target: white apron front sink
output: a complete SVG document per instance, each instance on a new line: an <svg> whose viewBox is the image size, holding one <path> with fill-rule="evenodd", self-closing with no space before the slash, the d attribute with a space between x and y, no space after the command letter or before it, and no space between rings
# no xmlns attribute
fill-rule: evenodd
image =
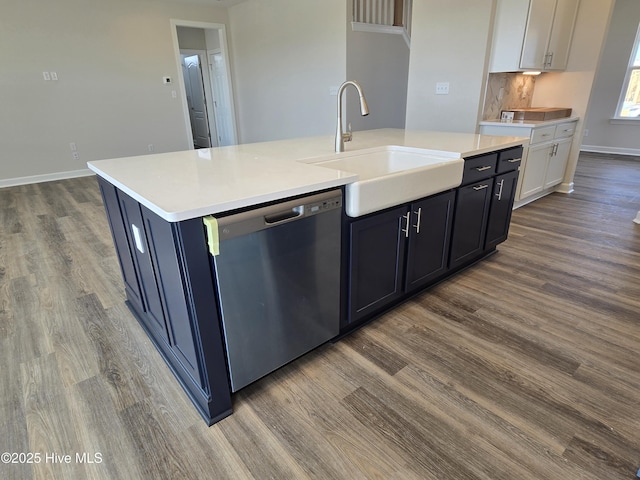
<svg viewBox="0 0 640 480"><path fill-rule="evenodd" d="M359 174L358 180L346 185L345 209L348 216L356 217L431 195L459 186L462 180L464 160L455 154L444 152L432 153L424 150L405 147L391 146L378 149L357 151L341 154L339 159L315 161L314 165Z"/></svg>

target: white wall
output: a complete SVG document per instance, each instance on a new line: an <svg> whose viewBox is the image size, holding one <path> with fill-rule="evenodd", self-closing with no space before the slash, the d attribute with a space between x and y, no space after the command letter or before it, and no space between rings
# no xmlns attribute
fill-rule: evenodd
<svg viewBox="0 0 640 480"><path fill-rule="evenodd" d="M406 128L442 131L476 132L483 104L492 22L495 0L422 0L413 3L412 37L409 70ZM450 91L449 95L435 95L436 82L450 82Z"/></svg>
<svg viewBox="0 0 640 480"><path fill-rule="evenodd" d="M178 26L176 29L180 49L203 50L207 50L207 42L205 38L205 31L200 28L195 28Z"/></svg>
<svg viewBox="0 0 640 480"><path fill-rule="evenodd" d="M347 106L344 125L351 121L353 131L380 128L404 128L405 124L409 60L410 51L403 37L395 34L352 31L350 23L347 28L347 79L359 81L363 89L370 109L370 114L364 118L360 114L357 92L350 87L345 93Z"/></svg>
<svg viewBox="0 0 640 480"><path fill-rule="evenodd" d="M573 142L565 178L561 188L565 191L571 190L583 136L584 120L589 114L588 107L596 71L602 51L612 12L614 0L581 0L576 21L569 59L566 71L559 73L546 73L537 77L532 105L539 107L559 107L570 106L573 110L573 115L580 116L576 133Z"/></svg>
<svg viewBox="0 0 640 480"><path fill-rule="evenodd" d="M340 85L346 78L346 22L347 2L343 0L249 0L229 8L231 47L235 80L236 110L239 128L240 143L318 135L332 133L335 127L335 96L330 96L330 87Z"/></svg>
<svg viewBox="0 0 640 480"><path fill-rule="evenodd" d="M26 0L14 1L2 0L0 19L0 63L3 69L0 96L0 186L63 176L86 169L86 161L148 153L147 144L153 144L156 152L187 149L186 132L180 97L173 99L170 91L178 86L162 85L162 76L170 76L177 80L178 72L175 60L170 23L171 18L222 23L228 22L226 9L183 3L142 0ZM57 71L59 81L43 81L42 71ZM75 141L80 158L74 161L69 145Z"/></svg>
<svg viewBox="0 0 640 480"><path fill-rule="evenodd" d="M640 120L620 121L611 122L615 112L624 80L629 59L640 21L640 3L636 0L616 0L615 5L607 38L595 81L589 108L589 114L584 127L589 130L589 135L584 137L582 146L584 150L640 155L640 137L637 133L640 126Z"/></svg>

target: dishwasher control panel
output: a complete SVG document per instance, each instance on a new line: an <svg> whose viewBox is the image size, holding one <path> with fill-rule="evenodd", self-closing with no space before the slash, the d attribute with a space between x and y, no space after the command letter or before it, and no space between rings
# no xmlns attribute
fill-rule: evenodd
<svg viewBox="0 0 640 480"><path fill-rule="evenodd" d="M311 215L338 208L342 208L342 196L332 198L312 203L307 203L305 206L305 211L306 215Z"/></svg>
<svg viewBox="0 0 640 480"><path fill-rule="evenodd" d="M337 209L341 209L343 202L341 190L333 190L321 193L273 204L224 217L220 217L216 221L219 234L219 241L225 241L243 235L275 227L306 218L326 213Z"/></svg>

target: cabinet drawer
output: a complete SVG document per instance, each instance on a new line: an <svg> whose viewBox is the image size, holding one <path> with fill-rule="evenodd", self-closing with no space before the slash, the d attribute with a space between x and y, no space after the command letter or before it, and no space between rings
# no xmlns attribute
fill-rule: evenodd
<svg viewBox="0 0 640 480"><path fill-rule="evenodd" d="M555 136L554 138L564 138L571 137L574 135L576 127L577 122L567 122L560 124L556 125Z"/></svg>
<svg viewBox="0 0 640 480"><path fill-rule="evenodd" d="M498 153L493 153L489 154L470 157L465 159L462 185L470 183L490 177L495 174L498 157Z"/></svg>
<svg viewBox="0 0 640 480"><path fill-rule="evenodd" d="M523 153L523 147L515 147L510 149L499 152L497 167L497 173L502 173L515 170L518 168L521 162Z"/></svg>
<svg viewBox="0 0 640 480"><path fill-rule="evenodd" d="M554 136L556 129L556 125L549 125L551 126L540 127L534 129L531 135L531 143L537 143L552 140Z"/></svg>

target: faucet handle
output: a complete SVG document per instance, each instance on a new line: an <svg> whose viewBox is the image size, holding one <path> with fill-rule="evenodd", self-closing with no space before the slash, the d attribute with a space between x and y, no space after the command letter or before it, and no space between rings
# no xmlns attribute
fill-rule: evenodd
<svg viewBox="0 0 640 480"><path fill-rule="evenodd" d="M351 124L349 121L347 129L348 131L344 133L342 133L342 138L344 142L348 142L352 140L352 131Z"/></svg>

